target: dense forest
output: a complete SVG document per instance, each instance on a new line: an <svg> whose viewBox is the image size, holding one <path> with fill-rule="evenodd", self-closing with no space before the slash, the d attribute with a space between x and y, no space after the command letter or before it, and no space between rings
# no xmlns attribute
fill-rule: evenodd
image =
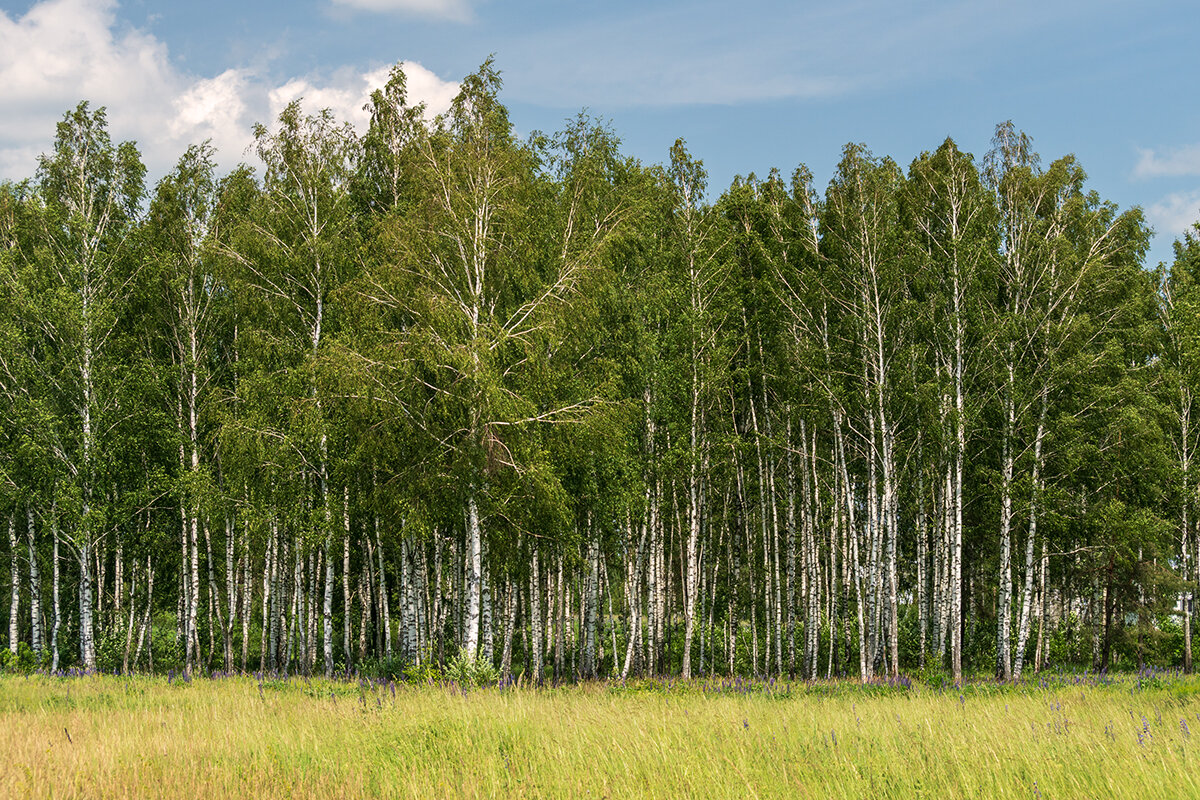
<svg viewBox="0 0 1200 800"><path fill-rule="evenodd" d="M111 142L104 111L83 104L66 114L31 180L0 185L0 577L10 594L6 663L60 670L330 673L459 665L531 681L656 674L887 678L919 671L1017 678L1048 666L1134 668L1147 663L1192 669L1192 597L1197 577L1200 422L1200 227L1176 245L1174 265L1144 266L1150 232L1139 209L1122 210L1096 193L1071 155L1043 164L1025 133L1005 122L980 160L947 140L906 167L850 143L822 196L807 169L737 179L718 196L681 140L659 166L625 157L611 128L582 114L557 133L515 137L491 61L466 78L450 110L434 119L408 99L401 69L372 96L368 131L294 103L254 134L258 167L218 175L211 146L196 144L152 190L135 144Z"/></svg>

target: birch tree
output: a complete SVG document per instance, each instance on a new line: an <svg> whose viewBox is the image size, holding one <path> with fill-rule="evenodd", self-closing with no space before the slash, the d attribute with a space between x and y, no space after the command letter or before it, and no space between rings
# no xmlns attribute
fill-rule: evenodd
<svg viewBox="0 0 1200 800"><path fill-rule="evenodd" d="M1158 274L1158 305L1164 341L1163 351L1169 406L1172 412L1171 441L1178 472L1178 525L1177 534L1180 577L1184 583L1180 598L1184 644L1183 655L1185 672L1193 669L1192 620L1195 585L1200 576L1197 565L1200 561L1200 521L1197 510L1200 488L1197 476L1197 458L1200 453L1200 397L1197 393L1200 382L1200 230L1194 228L1174 244L1175 258L1169 270L1161 269Z"/></svg>
<svg viewBox="0 0 1200 800"><path fill-rule="evenodd" d="M205 486L211 479L202 463L201 404L211 379L216 346L214 322L218 291L217 279L209 253L215 242L217 187L212 147L205 145L189 148L172 172L158 185L147 223L158 293L154 299L162 316L166 342L175 370L176 390L172 392L179 436L180 469L183 479L180 494L181 523L184 543L183 560L187 573L185 607L185 669L195 669L198 657L197 629L199 616L201 506L209 492Z"/></svg>
<svg viewBox="0 0 1200 800"><path fill-rule="evenodd" d="M904 177L890 159L877 159L859 145L847 145L826 195L822 225L825 235L822 244L828 259L838 267L841 282L833 298L842 305L849 323L850 345L859 357L856 378L860 383L862 417L854 422L868 468L866 502L866 573L870 611L866 631L865 681L873 675L876 663L885 663L892 675L898 672L898 576L899 506L896 446L897 441L893 368L907 336L904 306L907 290L900 254L898 200ZM954 658L955 675L962 669Z"/></svg>
<svg viewBox="0 0 1200 800"><path fill-rule="evenodd" d="M962 612L963 522L965 501L964 472L969 430L981 403L967 398L969 383L978 368L971 357L981 349L981 317L985 309L980 308L982 289L993 281L996 244L994 206L971 159L948 139L934 154L925 153L910 166L908 185L910 208L919 256L933 283L935 319L929 320L937 373L945 377L944 404L949 429L942 438L948 445L946 500L949 536L948 575L952 645L952 669L957 681L961 676L961 642L957 641ZM1001 633L1000 662L1008 664L1008 598L1002 594L1000 601ZM1009 556L1006 543L1002 543L1001 563L1006 566Z"/></svg>
<svg viewBox="0 0 1200 800"><path fill-rule="evenodd" d="M261 370L272 376L277 396L286 397L290 407L281 427L265 432L284 445L303 466L305 478L314 484L313 517L324 565L324 589L322 613L323 665L326 676L333 671L334 521L333 507L337 493L330 485L331 463L327 417L328 395L320 374L336 319L331 303L335 290L347 281L355 268L353 254L357 232L351 213L351 186L360 147L350 125L336 121L328 110L305 116L298 100L283 109L274 133L262 125L255 126L256 154L266 166L262 187L252 213L240 231L234 232L225 252L237 266L240 282L264 304L256 323Z"/></svg>
<svg viewBox="0 0 1200 800"><path fill-rule="evenodd" d="M59 123L52 152L39 159L38 188L46 209L41 240L47 251L40 280L40 303L28 309L42 337L57 344L54 359L44 359L39 371L55 396L56 424L48 445L64 472L65 494L60 508L64 536L79 564L80 659L86 669L96 669L93 575L94 549L103 535L104 461L112 430L131 412L116 405L122 375L114 359L114 342L135 274L129 259L129 238L139 214L145 171L133 143L111 144L104 108L93 112L82 102Z"/></svg>

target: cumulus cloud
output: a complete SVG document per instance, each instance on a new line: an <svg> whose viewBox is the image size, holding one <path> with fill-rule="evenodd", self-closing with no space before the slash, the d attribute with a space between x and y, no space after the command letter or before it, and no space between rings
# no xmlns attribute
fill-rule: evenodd
<svg viewBox="0 0 1200 800"><path fill-rule="evenodd" d="M1200 219L1200 190L1177 192L1168 195L1146 208L1146 216L1158 235L1167 241L1179 237Z"/></svg>
<svg viewBox="0 0 1200 800"><path fill-rule="evenodd" d="M0 136L7 141L20 140L32 125L43 125L48 113L53 120L83 97L108 106L125 121L153 114L154 103L178 91L178 77L168 61L166 47L152 37L133 30L116 37L113 32L115 3L110 0L47 0L36 4L19 20L0 12L0 104L6 111L0 118Z"/></svg>
<svg viewBox="0 0 1200 800"><path fill-rule="evenodd" d="M341 70L320 84L305 78L296 78L268 92L269 112L272 119L276 118L286 105L296 99L300 99L307 110L330 109L336 118L350 122L361 132L369 125L370 115L366 108L372 92L386 84L391 70L389 66L362 73L351 70ZM401 62L405 73L407 95L411 103L426 102L426 115L430 118L447 110L459 88L457 83L440 80L434 73L415 62Z"/></svg>
<svg viewBox="0 0 1200 800"><path fill-rule="evenodd" d="M1161 150L1149 149L1138 149L1139 157L1134 169L1134 177L1141 178L1174 177L1200 175L1200 143L1180 147Z"/></svg>
<svg viewBox="0 0 1200 800"><path fill-rule="evenodd" d="M302 97L306 112L328 107L339 117L364 130L369 120L363 108L373 90L386 82L390 66L364 71L346 68L327 76L294 77L280 85L252 68L232 68L212 77L191 75L174 64L166 46L151 34L138 30L116 31L116 0L42 0L17 19L0 11L0 135L0 180L30 177L36 169L36 155L51 148L56 122L82 98L108 109L110 131L114 140L135 139L153 176L165 174L188 145L210 139L218 150L218 161L227 168L246 158L254 121L271 122L286 103ZM426 101L430 115L446 110L458 84L442 80L418 63L404 63L411 102Z"/></svg>
<svg viewBox="0 0 1200 800"><path fill-rule="evenodd" d="M172 101L173 115L167 126L168 139L173 143L211 139L218 152L224 154L227 159L239 159L247 144L248 131L247 126L251 113L247 98L250 93L250 75L244 70L230 69L213 78L196 80Z"/></svg>
<svg viewBox="0 0 1200 800"><path fill-rule="evenodd" d="M471 9L466 0L333 0L334 5L378 13L399 13L460 22L467 21L471 18Z"/></svg>

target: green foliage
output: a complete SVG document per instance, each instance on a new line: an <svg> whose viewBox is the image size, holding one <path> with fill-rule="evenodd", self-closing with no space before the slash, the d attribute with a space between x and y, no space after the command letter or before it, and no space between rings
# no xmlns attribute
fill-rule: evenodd
<svg viewBox="0 0 1200 800"><path fill-rule="evenodd" d="M1092 663L1092 645L1090 632L1082 629L1079 618L1074 614L1070 614L1064 622L1050 631L1047 640L1048 663L1073 667L1090 667Z"/></svg>
<svg viewBox="0 0 1200 800"><path fill-rule="evenodd" d="M417 664L410 664L403 670L402 675L403 680L414 685L432 685L440 683L443 679L442 671L433 660L428 658Z"/></svg>
<svg viewBox="0 0 1200 800"><path fill-rule="evenodd" d="M357 663L354 668L360 676L369 678L396 681L405 680L409 672L415 666L407 659L398 655L394 655L390 659L386 657L368 657Z"/></svg>
<svg viewBox="0 0 1200 800"><path fill-rule="evenodd" d="M442 673L442 679L463 686L481 686L492 685L498 682L499 674L495 666L484 658L471 658L464 654L458 654L446 666Z"/></svg>
<svg viewBox="0 0 1200 800"><path fill-rule="evenodd" d="M674 674L705 645L705 664L743 676L787 666L785 625L795 633L796 662L828 669L830 628L838 635L836 672L856 673L863 642L879 642L871 664L897 676L923 662L919 631L966 629L958 669L989 675L1012 647L1033 658L1041 609L1057 602L1083 612L1044 631L1049 663L1091 666L1096 630L1103 664L1121 668L1183 661L1176 602L1196 585L1200 471L1200 228L1178 242L1174 264L1142 270L1149 232L1140 210L1122 211L1089 188L1082 166L1071 155L1043 164L1013 123L998 125L992 151L978 161L949 139L908 166L848 143L823 195L806 167L738 178L717 197L701 159L679 138L657 166L628 159L609 124L580 113L555 133L518 138L490 57L436 119L410 100L400 64L371 98L368 132L297 101L253 132L262 174L243 167L221 178L210 143L190 147L148 198L136 147L110 141L105 111L82 104L66 114L32 181L0 187L0 513L13 516L19 626L28 631L31 592L48 618L51 547L59 544L61 665L83 659L108 672L124 664L129 608L152 614L153 634L134 669L174 670L257 659L262 642L305 666L312 652L380 680L475 685L496 682L495 664L477 660L486 578L495 652L511 617L516 661L530 660L533 591L541 618L570 619L562 650L549 658L584 674L584 642L598 634L607 664L619 671L637 609L636 659L655 674ZM85 568L98 614L85 626L79 597ZM401 641L384 657L384 600ZM429 655L464 650L442 671ZM176 635L194 612L196 637ZM37 520L24 542L24 509Z"/></svg>
<svg viewBox="0 0 1200 800"><path fill-rule="evenodd" d="M40 663L37 655L26 642L19 642L15 653L8 649L0 650L0 674L11 674L28 675L45 665Z"/></svg>

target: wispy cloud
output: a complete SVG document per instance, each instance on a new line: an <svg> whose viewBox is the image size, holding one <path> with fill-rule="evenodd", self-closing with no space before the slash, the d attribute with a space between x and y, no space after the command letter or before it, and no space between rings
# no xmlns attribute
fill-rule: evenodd
<svg viewBox="0 0 1200 800"><path fill-rule="evenodd" d="M57 121L82 98L109 109L110 130L115 139L136 139L152 175L164 174L188 145L211 138L223 166L230 167L246 157L254 121L271 122L286 103L301 97L308 111L326 107L363 130L368 121L364 106L372 90L386 82L390 66L363 72L347 68L327 75L296 77L281 84L268 78L262 66L228 69L212 78L190 74L177 67L164 43L142 30L117 31L115 0L42 0L17 19L0 12L0 109L0 179L19 179L33 175L37 154L49 150ZM458 85L440 78L417 63L405 63L411 101L425 101L432 114L447 109Z"/></svg>
<svg viewBox="0 0 1200 800"><path fill-rule="evenodd" d="M458 22L469 21L472 17L472 10L467 0L332 0L335 6L341 6L369 12L406 14L435 19L442 19Z"/></svg>
<svg viewBox="0 0 1200 800"><path fill-rule="evenodd" d="M1061 21L1092 13L1091 6L1110 6L1114 0L1093 0L1092 5L1073 0L1049 7L1041 0L1011 0L1003 4L981 4L972 0L920 0L899 4L882 0L845 0L839 3L774 3L765 11L758 0L744 0L741 7L724 0L699 0L688 4L650 2L632 11L625 3L600 4L558 26L529 33L499 53L506 70L510 92L527 101L571 107L582 105L620 106L727 105L784 99L820 100L889 89L918 82L960 80L995 63L1008 63L1030 37Z"/></svg>
<svg viewBox="0 0 1200 800"><path fill-rule="evenodd" d="M1175 148L1153 149L1138 149L1139 158L1133 172L1135 178L1179 177L1200 175L1200 143Z"/></svg>

